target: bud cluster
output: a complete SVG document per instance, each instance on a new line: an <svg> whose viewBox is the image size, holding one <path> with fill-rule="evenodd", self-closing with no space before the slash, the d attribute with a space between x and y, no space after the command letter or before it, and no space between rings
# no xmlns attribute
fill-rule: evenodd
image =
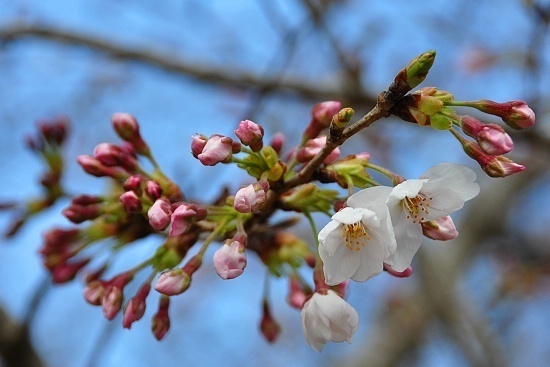
<svg viewBox="0 0 550 367"><path fill-rule="evenodd" d="M247 184L233 191L225 190L211 203L187 199L177 184L164 174L142 136L137 119L128 113L115 113L111 118L113 128L123 141L119 144L103 143L96 146L92 155L80 155L77 160L87 174L112 180L108 191L100 195L82 194L74 197L62 212L67 219L82 226L66 229L55 228L46 233L40 254L55 283L67 282L88 269L84 298L92 305L100 306L109 321L123 310L122 325L128 329L145 314L147 296L153 289L160 294L158 309L151 321L153 336L161 341L170 329L169 298L187 292L201 267L211 267L223 281L234 279L243 274L250 258L246 252L254 251L269 271L262 300L261 333L269 343L275 342L281 330L268 299L269 277L287 277L290 285L287 300L290 306L301 310L302 329L307 342L319 352L327 342L350 342L358 327L358 314L345 300L350 281L365 281L384 272L398 278L413 276L411 262L424 236L444 242L459 236L450 214L479 193L475 172L465 166L443 163L430 168L420 178L408 180L375 162L369 153L362 152L341 157L339 145L375 121L392 114L419 125L449 132L459 140L465 152L479 163L484 171L494 177L503 177L525 169L502 155L513 150L513 141L500 125L484 123L471 116L457 114L454 107L470 107L499 117L510 127L521 130L534 124L534 113L523 102L515 101L501 104L489 101L457 102L451 93L429 87L410 92L424 80L434 61L435 51L429 51L417 57L401 70L387 90L379 94L377 106L353 123L354 110L337 101L320 102L311 109L311 118L294 146L287 147L287 139L279 132L264 140L265 128L249 119L236 124L234 136L194 134L191 139L190 152L203 165L234 164L248 175ZM40 136L29 140L28 145L46 158L52 176L43 182L52 201L64 194L60 184L62 161L59 151L66 134L65 124L42 125ZM102 254L106 249L113 252L149 235L161 240L146 260L106 279L102 275L112 270ZM316 248L290 230L302 217L308 220L314 233ZM132 296L125 295L125 288L146 268L150 273ZM312 213L321 213L331 218L330 222L318 233ZM207 249L214 243L218 244L211 263L203 259ZM312 269L312 286L301 276L304 265ZM90 265L101 261L101 266L89 270Z"/></svg>

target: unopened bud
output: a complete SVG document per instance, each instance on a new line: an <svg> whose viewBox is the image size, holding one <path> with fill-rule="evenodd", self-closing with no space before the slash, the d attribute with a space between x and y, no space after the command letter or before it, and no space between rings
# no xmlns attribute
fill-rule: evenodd
<svg viewBox="0 0 550 367"><path fill-rule="evenodd" d="M262 318L260 324L260 329L262 334L266 340L271 344L275 342L281 332L281 328L279 324L273 317L271 313L269 305L265 299L262 306L263 313Z"/></svg>
<svg viewBox="0 0 550 367"><path fill-rule="evenodd" d="M212 166L218 163L226 163L230 161L232 154L233 146L233 142L231 138L216 134L214 134L208 139L201 152L202 153L197 154L197 157L203 165L208 166Z"/></svg>
<svg viewBox="0 0 550 367"><path fill-rule="evenodd" d="M304 146L297 151L296 156L298 162L303 163L308 162L316 156L326 144L327 136L321 136L314 139L308 140ZM334 162L340 155L340 151L337 146L327 157L324 161L325 164L330 164Z"/></svg>
<svg viewBox="0 0 550 367"><path fill-rule="evenodd" d="M244 244L234 239L225 241L223 245L214 253L213 260L215 271L223 280L233 279L239 276L244 272L247 262Z"/></svg>
<svg viewBox="0 0 550 367"><path fill-rule="evenodd" d="M173 212L171 216L171 226L169 234L171 236L177 236L187 232L195 221L198 213L195 205L189 204L182 204L176 208Z"/></svg>
<svg viewBox="0 0 550 367"><path fill-rule="evenodd" d="M128 191L120 195L119 199L123 206L126 212L131 213L141 213L143 208L142 209L142 205L141 198L138 197L134 191Z"/></svg>
<svg viewBox="0 0 550 367"><path fill-rule="evenodd" d="M304 132L303 139L307 140L317 138L320 132L324 129L329 127L334 116L340 111L342 104L338 101L327 101L316 104L313 108L311 112L312 112L312 119L310 123Z"/></svg>
<svg viewBox="0 0 550 367"><path fill-rule="evenodd" d="M191 277L180 268L176 269L170 270L161 273L155 285L155 290L165 295L170 296L181 294L189 288L191 281Z"/></svg>
<svg viewBox="0 0 550 367"><path fill-rule="evenodd" d="M458 236L458 232L451 217L447 216L439 219L426 222L422 222L422 231L425 236L434 240L445 241L453 239Z"/></svg>
<svg viewBox="0 0 550 367"><path fill-rule="evenodd" d="M92 220L98 218L102 213L101 206L96 204L83 206L84 205L80 205L72 204L68 207L62 210L62 214L68 219L72 222L78 224L83 222L87 220Z"/></svg>
<svg viewBox="0 0 550 367"><path fill-rule="evenodd" d="M157 200L162 195L163 191L163 190L159 183L151 180L146 182L145 189L146 194L153 200Z"/></svg>
<svg viewBox="0 0 550 367"><path fill-rule="evenodd" d="M524 101L511 101L503 103L499 103L488 100L480 100L482 101L469 102L465 102L461 105L472 107L486 113L501 117L504 122L509 126L515 129L525 129L535 125L535 113Z"/></svg>
<svg viewBox="0 0 550 367"><path fill-rule="evenodd" d="M270 145L275 151L278 155L280 153L284 144L286 139L284 135L280 132L278 132L273 135Z"/></svg>
<svg viewBox="0 0 550 367"><path fill-rule="evenodd" d="M137 293L134 297L130 299L124 311L123 323L123 327L130 329L133 322L134 322L142 318L145 312L146 307L146 303L145 301L150 291L151 287L150 283L144 283L140 288Z"/></svg>
<svg viewBox="0 0 550 367"><path fill-rule="evenodd" d="M87 155L81 155L77 157L77 161L88 174L98 177L111 177L120 180L124 180L129 176L121 170L113 167L108 167L104 165L97 159Z"/></svg>
<svg viewBox="0 0 550 367"><path fill-rule="evenodd" d="M257 152L264 146L262 141L264 133L263 127L249 120L244 120L239 123L238 128L235 132L236 136L240 139L241 143L245 145L250 147L253 151Z"/></svg>
<svg viewBox="0 0 550 367"><path fill-rule="evenodd" d="M239 189L235 196L233 205L236 210L241 213L249 213L254 212L261 208L262 204L266 201L269 188L268 182L264 180L260 180L260 181L254 184L249 185Z"/></svg>
<svg viewBox="0 0 550 367"><path fill-rule="evenodd" d="M161 296L159 301L159 305L157 313L153 316L152 321L152 331L154 335L157 340L161 341L170 329L170 320L168 312L169 307L170 303L170 298L165 296Z"/></svg>
<svg viewBox="0 0 550 367"><path fill-rule="evenodd" d="M165 198L158 198L148 211L148 216L150 225L157 231L163 230L170 224L172 211L170 203Z"/></svg>
<svg viewBox="0 0 550 367"><path fill-rule="evenodd" d="M478 143L482 150L489 155L501 155L510 152L513 148L513 142L510 136L505 132L503 128L495 124L484 124L470 116L462 116L461 121L462 130L469 136L473 137Z"/></svg>
<svg viewBox="0 0 550 367"><path fill-rule="evenodd" d="M139 129L139 125L135 117L130 114L126 113L114 113L111 118L112 124L119 137L128 142L131 143L135 150L139 154L146 155L146 156L150 154L150 150L148 146L142 138Z"/></svg>
<svg viewBox="0 0 550 367"><path fill-rule="evenodd" d="M509 159L503 156L497 156L487 155L480 147L477 143L469 141L462 141L463 148L467 155L476 160L482 169L491 177L505 177L525 170L524 166L516 163Z"/></svg>

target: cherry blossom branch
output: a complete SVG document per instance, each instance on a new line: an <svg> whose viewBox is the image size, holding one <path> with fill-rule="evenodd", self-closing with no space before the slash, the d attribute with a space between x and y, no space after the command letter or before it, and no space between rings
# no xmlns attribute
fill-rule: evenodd
<svg viewBox="0 0 550 367"><path fill-rule="evenodd" d="M203 62L179 60L159 50L144 49L137 47L131 47L122 45L93 36L53 27L27 24L16 24L0 28L0 39L5 42L9 42L27 37L36 37L50 40L56 42L83 46L101 52L118 59L141 62L168 72L187 76L208 82L242 88L249 88L263 90L274 90L299 94L305 97L317 99L329 99L337 96L350 101L354 101L369 105L375 104L372 95L355 90L351 91L343 86L334 86L323 83L314 83L300 79L296 76L282 78L278 75L269 77L256 75L242 70L227 70L213 66L205 66Z"/></svg>

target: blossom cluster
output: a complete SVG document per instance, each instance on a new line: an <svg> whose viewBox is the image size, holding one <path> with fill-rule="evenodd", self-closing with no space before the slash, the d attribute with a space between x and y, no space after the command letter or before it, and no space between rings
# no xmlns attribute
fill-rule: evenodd
<svg viewBox="0 0 550 367"><path fill-rule="evenodd" d="M450 215L480 193L476 173L466 166L450 163L441 163L429 169L417 179L407 179L376 163L368 152L360 152L343 157L339 148L348 139L378 120L393 115L418 125L449 131L489 176L502 177L523 171L524 167L503 156L513 149L512 139L499 124L485 124L473 117L456 114L455 107L468 107L497 116L513 129L524 129L534 124L534 113L522 102L495 103L490 101L460 102L451 94L431 87L413 91L425 78L434 61L435 52L429 51L416 58L400 71L388 89L380 94L377 105L366 115L352 123L354 111L337 101L325 101L313 106L310 120L295 146L288 146L286 137L276 132L268 142L263 126L250 120L240 121L232 136L195 134L191 137L190 152L203 166L233 164L249 176L247 183L233 192L223 192L213 203L188 199L179 186L164 173L142 135L137 118L127 113L114 113L111 118L112 127L123 142L98 144L91 155L80 155L76 160L87 174L108 179L113 183L103 195L82 194L72 197L62 214L76 226L52 229L46 233L40 252L54 283L65 283L83 274L85 301L101 308L108 321L122 314L122 327L127 328L144 317L152 288L158 293L158 308L151 321L152 333L159 341L166 336L171 326L169 312L171 298L188 291L199 268L210 265L222 280L234 279L244 274L250 251L256 253L269 272L262 300L261 333L269 343L276 341L281 329L269 300L268 283L271 277L287 278L289 283L288 304L301 311L302 328L307 342L319 352L327 342L350 342L359 325L358 313L345 300L349 280L363 282L383 272L402 278L412 275L412 261L424 237L443 241L455 238L458 232ZM59 183L61 167L58 149L65 137L65 130L60 125L48 124L41 127L41 141L31 140L28 146L37 151L55 152L49 166L57 170L56 180L45 182L53 200L66 196ZM138 239L152 235L159 240L147 259L120 273L112 273L110 255ZM309 220L317 242L314 246L290 231L301 216ZM314 212L323 213L332 220L318 233L312 216ZM209 264L204 258L208 246L219 244ZM302 275L301 267L312 268L312 286ZM127 284L140 282L136 293L128 298ZM388 182L381 184L370 175L375 170ZM274 214L282 211L292 215L275 222Z"/></svg>

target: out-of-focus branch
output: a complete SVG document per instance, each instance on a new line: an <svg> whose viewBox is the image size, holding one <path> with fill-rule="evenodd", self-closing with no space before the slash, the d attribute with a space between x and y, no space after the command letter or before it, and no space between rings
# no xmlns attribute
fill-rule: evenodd
<svg viewBox="0 0 550 367"><path fill-rule="evenodd" d="M190 61L178 60L172 56L148 49L125 46L93 36L51 27L23 24L15 24L0 29L0 38L6 43L26 37L36 37L51 40L56 42L72 44L86 47L102 52L119 59L141 62L166 71L213 83L235 87L253 89L268 90L295 93L308 98L313 98L318 100L339 98L365 105L375 105L375 97L362 92L355 91L351 92L345 85L328 85L321 81L316 83L301 79L297 76L280 80L279 76L261 77L243 70L238 70L233 67L227 70L217 67L204 65L203 60Z"/></svg>
<svg viewBox="0 0 550 367"><path fill-rule="evenodd" d="M4 363L4 367L44 367L44 364L34 349L30 340L27 327L15 323L4 310L0 309L0 355Z"/></svg>

